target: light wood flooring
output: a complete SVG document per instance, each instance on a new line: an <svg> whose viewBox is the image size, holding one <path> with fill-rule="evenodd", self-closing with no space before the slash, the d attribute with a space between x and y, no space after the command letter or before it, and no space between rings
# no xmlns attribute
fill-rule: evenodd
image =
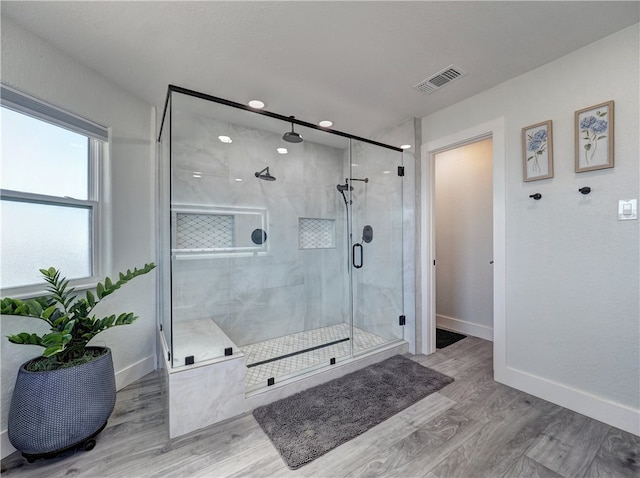
<svg viewBox="0 0 640 478"><path fill-rule="evenodd" d="M414 356L414 360L455 378L455 382L336 449L295 471L288 469L251 414L241 416L169 442L166 433L158 373L152 373L118 393L116 407L107 427L98 437L97 447L89 452L79 451L64 458L28 463L17 452L1 461L3 477L203 477L354 477L365 476L442 478L455 477L640 477L640 438L584 416L492 381L492 343L480 339L469 337L430 356Z"/></svg>

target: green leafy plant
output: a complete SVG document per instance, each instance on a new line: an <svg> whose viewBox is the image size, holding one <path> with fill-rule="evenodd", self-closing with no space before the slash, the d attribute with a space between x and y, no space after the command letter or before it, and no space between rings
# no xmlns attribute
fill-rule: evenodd
<svg viewBox="0 0 640 478"><path fill-rule="evenodd" d="M0 314L34 317L45 321L50 327L50 332L42 335L24 332L7 336L9 341L16 344L35 345L45 348L42 355L45 359L47 369L62 368L82 361L91 360L92 353L86 350L88 342L99 333L112 327L133 323L138 317L131 312L110 315L99 318L93 313L94 308L106 297L134 278L147 273L156 267L152 262L139 269L135 268L124 273L119 273L119 279L114 282L108 277L97 284L95 296L91 291L87 291L84 298L73 295L74 289L68 287L70 281L61 276L59 271L52 267L48 269L39 269L43 277L48 284L48 295L23 301L18 299L2 298L0 305Z"/></svg>

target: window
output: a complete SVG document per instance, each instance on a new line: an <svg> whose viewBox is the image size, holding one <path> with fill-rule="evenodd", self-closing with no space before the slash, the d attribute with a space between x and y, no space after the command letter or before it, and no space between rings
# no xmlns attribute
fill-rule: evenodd
<svg viewBox="0 0 640 478"><path fill-rule="evenodd" d="M100 202L99 185L102 153L107 139L106 129L53 107L2 85L0 114L1 128L0 175L0 283L4 296L10 290L12 295L35 293L42 290L43 283L39 268L56 267L75 286L92 283L100 272Z"/></svg>

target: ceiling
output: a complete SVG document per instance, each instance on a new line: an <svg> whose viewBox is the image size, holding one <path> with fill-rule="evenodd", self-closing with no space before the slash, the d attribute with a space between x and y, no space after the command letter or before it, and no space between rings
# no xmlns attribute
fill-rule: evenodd
<svg viewBox="0 0 640 478"><path fill-rule="evenodd" d="M192 1L106 1L28 1L1 1L0 13L161 110L169 83L242 103L257 97L267 103L267 110L313 123L326 119L333 120L335 129L367 138L408 118L425 116L540 66L639 21L640 3L605 1L534 2L388 1ZM453 63L468 74L427 96L413 86Z"/></svg>

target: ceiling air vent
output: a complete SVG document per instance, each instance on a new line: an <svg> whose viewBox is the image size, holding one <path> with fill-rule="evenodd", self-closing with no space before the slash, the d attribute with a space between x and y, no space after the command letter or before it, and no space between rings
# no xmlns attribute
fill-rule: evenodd
<svg viewBox="0 0 640 478"><path fill-rule="evenodd" d="M467 74L461 69L453 65L451 65L446 68L415 85L414 87L425 94L430 94L440 88Z"/></svg>

